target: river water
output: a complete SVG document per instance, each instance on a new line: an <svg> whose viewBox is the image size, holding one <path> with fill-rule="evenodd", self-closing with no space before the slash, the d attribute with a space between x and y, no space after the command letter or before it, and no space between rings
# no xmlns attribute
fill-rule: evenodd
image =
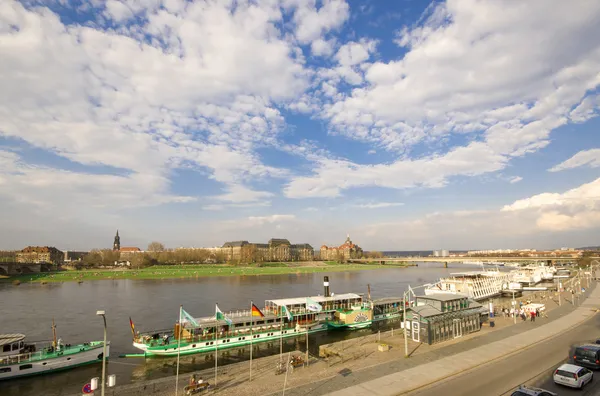
<svg viewBox="0 0 600 396"><path fill-rule="evenodd" d="M117 385L175 375L175 358L118 358L120 354L140 352L131 346L130 316L139 332L171 328L179 316L179 305L195 317L214 315L216 302L223 311L249 308L251 298L260 308L265 304L263 300L323 294L323 273L262 276L240 276L169 280L112 280L90 281L80 284L73 282L40 284L34 283L17 286L0 282L0 333L25 333L28 341L47 340L52 338L51 323L55 319L58 336L66 343L75 344L103 338L102 318L96 316L96 310L105 310L108 324L108 338L111 343L111 355L106 374L117 374ZM335 293L366 293L370 283L372 298L400 296L409 284L413 287L435 281L449 273L475 269L470 266L450 263L448 270L440 263L419 263L418 267L397 268L329 273L331 291ZM54 395L76 394L89 379L101 376L101 365L97 364L54 374L0 382L0 396ZM316 354L320 344L366 334L376 329L367 329L359 331L315 334L309 338L309 349ZM181 358L180 374L214 366L211 355L194 355ZM246 360L249 350L237 349L219 351L219 365ZM260 345L259 356L279 353L279 345ZM304 341L287 339L283 350L304 349Z"/></svg>

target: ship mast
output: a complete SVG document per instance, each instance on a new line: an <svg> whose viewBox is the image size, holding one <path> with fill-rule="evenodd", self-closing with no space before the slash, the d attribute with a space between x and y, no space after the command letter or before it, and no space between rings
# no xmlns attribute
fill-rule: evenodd
<svg viewBox="0 0 600 396"><path fill-rule="evenodd" d="M57 347L57 343L56 328L54 318L52 320L52 324L53 340L53 344L52 344L55 349Z"/></svg>

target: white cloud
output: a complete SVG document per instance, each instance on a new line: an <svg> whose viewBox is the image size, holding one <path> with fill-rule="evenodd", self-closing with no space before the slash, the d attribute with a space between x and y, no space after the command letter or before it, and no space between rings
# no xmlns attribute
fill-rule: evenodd
<svg viewBox="0 0 600 396"><path fill-rule="evenodd" d="M393 207L402 206L404 205L404 203L394 202L380 202L376 203L372 203L360 204L351 205L354 207L366 209L376 209Z"/></svg>
<svg viewBox="0 0 600 396"><path fill-rule="evenodd" d="M296 26L295 35L299 42L306 44L318 39L325 33L333 29L339 28L349 18L349 5L343 0L323 0L320 9L316 5L316 0L285 0L284 3L287 7L295 8L293 19Z"/></svg>
<svg viewBox="0 0 600 396"><path fill-rule="evenodd" d="M267 223L275 223L288 221L295 220L296 216L289 214L274 214L276 215L262 216L251 216L247 218L249 222L257 225L261 225Z"/></svg>
<svg viewBox="0 0 600 396"><path fill-rule="evenodd" d="M488 147L481 143L472 143L468 146L456 148L444 155L412 159L399 160L391 164L361 165L345 160L322 158L318 159L313 176L296 176L284 187L284 194L291 198L318 197L338 197L343 189L371 186L387 187L397 189L419 186L434 188L445 186L448 178L454 176L474 176L502 169L507 161L506 157L496 154Z"/></svg>
<svg viewBox="0 0 600 396"><path fill-rule="evenodd" d="M371 54L375 52L377 43L375 40L366 40L364 39L359 42L350 42L342 45L335 56L335 58L341 66L353 66L368 60Z"/></svg>
<svg viewBox="0 0 600 396"><path fill-rule="evenodd" d="M600 149L587 149L589 150L584 150L577 153L570 158L548 170L551 172L556 172L568 169L571 169L584 166L588 166L591 168L595 168L600 167Z"/></svg>
<svg viewBox="0 0 600 396"><path fill-rule="evenodd" d="M186 3L174 0L159 9L157 1L137 1L106 2L106 15L116 24L129 17L125 9L134 14L143 14L148 21L136 21L126 28L120 27L113 31L77 25L64 26L58 16L44 7L27 9L13 0L0 3L0 82L3 88L0 93L0 133L85 165L105 165L154 178L163 183L149 183L157 194L164 194L171 170L183 166L205 170L214 179L224 184L226 193L220 198L232 202L265 198L272 193L251 190L246 184L254 178L282 177L286 171L263 165L253 152L255 145L274 145L285 121L273 103L289 100L301 94L308 84L307 73L300 61L295 61L293 47L279 35L275 25L283 17L276 4L232 4L217 2ZM136 194L136 185L130 182L131 193Z"/></svg>
<svg viewBox="0 0 600 396"><path fill-rule="evenodd" d="M501 211L508 212L518 212L527 211L537 213L537 225L540 229L552 231L563 231L577 229L598 228L600 216L600 178L591 182L572 189L562 193L543 193L524 199L518 200L511 204L503 207Z"/></svg>
<svg viewBox="0 0 600 396"><path fill-rule="evenodd" d="M333 85L343 79L357 87L348 94L331 97L322 94L322 117L329 121L331 133L370 143L390 151L405 154L402 158L390 164L366 166L350 162L317 161L314 174L296 176L284 191L288 197L337 196L342 190L354 187L373 185L397 188L444 185L450 176L477 175L503 169L512 159L548 146L550 132L568 122L573 109L584 101L587 93L600 85L600 42L594 38L600 35L600 3L589 2L575 8L564 2L530 1L513 8L509 2L481 2L473 0L451 1L429 7L421 25L400 32L399 43L410 50L401 60L365 64L364 82L361 70L339 66L319 71L318 77ZM446 154L426 156L422 159L412 159L406 154L418 143L432 144L453 134L474 134L467 146L451 148ZM365 60L365 52L354 57L346 54L343 58L347 65ZM491 159L488 164L482 163L485 156ZM420 168L425 163L426 171Z"/></svg>
<svg viewBox="0 0 600 396"><path fill-rule="evenodd" d="M325 40L321 38L314 40L311 44L311 51L312 55L317 56L329 56L333 53L336 42L335 39Z"/></svg>
<svg viewBox="0 0 600 396"><path fill-rule="evenodd" d="M512 184L518 183L519 182L523 180L524 179L520 176L516 176L512 178L508 181Z"/></svg>

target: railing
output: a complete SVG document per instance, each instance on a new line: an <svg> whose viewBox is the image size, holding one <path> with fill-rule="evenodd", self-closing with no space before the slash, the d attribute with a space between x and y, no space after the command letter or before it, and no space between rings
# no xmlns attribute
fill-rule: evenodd
<svg viewBox="0 0 600 396"><path fill-rule="evenodd" d="M66 354L68 355L100 347L103 345L81 345L63 346L58 350L54 350L51 352L43 349L39 351L26 353L0 358L0 366L31 362L58 357Z"/></svg>

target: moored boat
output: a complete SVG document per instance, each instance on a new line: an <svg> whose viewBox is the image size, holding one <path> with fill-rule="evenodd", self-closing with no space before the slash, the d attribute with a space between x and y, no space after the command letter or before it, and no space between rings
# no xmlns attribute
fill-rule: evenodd
<svg viewBox="0 0 600 396"><path fill-rule="evenodd" d="M103 341L93 341L86 343L73 345L64 343L59 339L47 344L25 342L25 334L1 334L0 339L0 380L5 380L22 377L49 373L71 369L79 366L101 362L103 355ZM109 353L109 344L107 341L106 351L108 359Z"/></svg>
<svg viewBox="0 0 600 396"><path fill-rule="evenodd" d="M185 317L177 322L173 330L153 331L135 335L133 346L143 351L145 356L173 356L212 352L216 350L272 341L278 341L282 338L287 338L303 336L327 329L327 321L333 318L337 310L347 310L362 303L362 295L351 293L330 295L328 278L324 277L324 296L299 297L270 300L266 300L264 308L260 309L251 302L251 309L225 313L221 312L217 305L215 316L195 318L183 311Z"/></svg>
<svg viewBox="0 0 600 396"><path fill-rule="evenodd" d="M509 280L509 273L496 271L477 271L456 273L452 273L450 277L442 278L434 284L430 284L424 289L425 295L433 295L441 293L451 293L464 295L476 301L496 296L501 293L503 283Z"/></svg>

